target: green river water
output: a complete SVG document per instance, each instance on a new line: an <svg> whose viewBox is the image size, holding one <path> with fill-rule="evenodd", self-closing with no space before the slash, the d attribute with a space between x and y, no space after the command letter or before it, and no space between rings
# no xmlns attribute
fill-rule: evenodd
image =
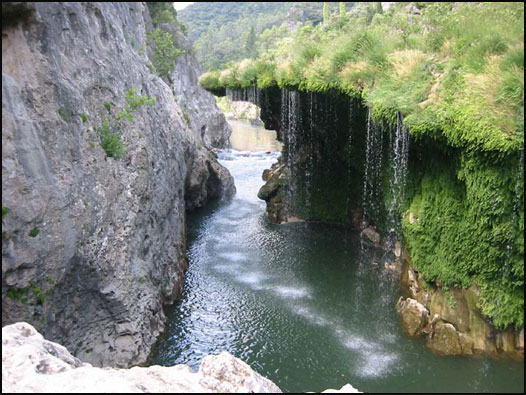
<svg viewBox="0 0 526 395"><path fill-rule="evenodd" d="M275 382L285 392L321 391L330 388L339 388L348 383L363 392L524 392L524 362L462 357L438 357L427 349L423 340L410 338L402 333L394 306L401 293L399 280L384 270L381 253L360 246L359 232L341 227L299 223L280 225L269 224L265 215L265 203L256 197L262 183L261 172L277 160L278 152L266 153L278 149L273 132L233 121L234 135L231 140L234 148L220 154L220 162L229 169L235 179L238 194L229 202L216 204L188 216L188 265L182 300L166 309L168 320L165 333L160 337L150 358L150 364L169 366L183 362L197 369L203 356L227 350L247 363L256 371Z"/></svg>

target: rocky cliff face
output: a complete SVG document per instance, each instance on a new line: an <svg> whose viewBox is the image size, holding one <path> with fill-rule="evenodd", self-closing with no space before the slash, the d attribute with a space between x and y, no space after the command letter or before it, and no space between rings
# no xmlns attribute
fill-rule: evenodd
<svg viewBox="0 0 526 395"><path fill-rule="evenodd" d="M230 173L218 164L210 148L226 144L230 130L210 95L196 85L197 66L180 33L173 27L186 54L179 57L167 84L154 73L148 56L146 31L151 28L147 6L142 3L12 3L3 8L2 56L2 325L24 320L30 322L48 338L63 343L78 357L95 365L128 366L145 360L156 337L164 329L162 305L175 299L180 292L185 264L185 208L200 207L209 200L230 195L235 191ZM126 153L119 159L110 158L100 144L104 123L119 130ZM122 114L131 107L125 96L131 91L139 97L156 98L154 103L134 107L133 117L122 121Z"/></svg>

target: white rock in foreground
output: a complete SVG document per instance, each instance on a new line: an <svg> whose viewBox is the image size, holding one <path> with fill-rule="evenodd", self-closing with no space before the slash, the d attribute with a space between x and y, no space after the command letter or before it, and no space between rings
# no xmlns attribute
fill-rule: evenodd
<svg viewBox="0 0 526 395"><path fill-rule="evenodd" d="M346 384L339 390L329 389L321 392L324 393L362 393L362 392L358 390L351 385L350 384Z"/></svg>
<svg viewBox="0 0 526 395"><path fill-rule="evenodd" d="M199 371L194 374L187 365L178 365L170 367L153 366L147 367L135 367L128 369L99 368L83 362L70 354L66 348L56 343L47 340L30 324L22 322L2 327L2 392L40 392L63 393L132 392L198 393L209 392L236 393L279 393L283 392L274 383L255 372L246 363L226 352L216 355L209 355L203 359ZM360 393L348 383L339 390L329 389L323 393Z"/></svg>
<svg viewBox="0 0 526 395"><path fill-rule="evenodd" d="M21 322L2 328L2 392L58 392L67 393L80 392L181 392L185 393L200 392L238 392L242 393L253 392L282 392L274 383L255 372L245 363L226 352L216 355L210 355L204 358L197 373L193 373L187 365L178 365L170 367L153 366L145 368L135 367L127 369L97 368L72 356L64 346L46 340L31 325Z"/></svg>

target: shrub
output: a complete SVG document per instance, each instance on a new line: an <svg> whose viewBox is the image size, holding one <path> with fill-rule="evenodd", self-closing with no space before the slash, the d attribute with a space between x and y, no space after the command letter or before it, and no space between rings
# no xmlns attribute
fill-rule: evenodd
<svg viewBox="0 0 526 395"><path fill-rule="evenodd" d="M110 123L108 119L105 119L103 122L101 132L101 146L105 151L107 156L117 159L123 156L126 152L125 146L122 142L120 133L116 132L112 132L110 129Z"/></svg>
<svg viewBox="0 0 526 395"><path fill-rule="evenodd" d="M66 122L70 121L69 120L69 116L67 112L64 108L60 108L58 111L59 116Z"/></svg>
<svg viewBox="0 0 526 395"><path fill-rule="evenodd" d="M29 233L29 236L34 238L35 237L39 234L40 230L38 227L34 227Z"/></svg>
<svg viewBox="0 0 526 395"><path fill-rule="evenodd" d="M159 28L157 28L147 34L148 42L153 51L153 59L151 59L153 66L160 77L165 78L169 78L169 73L174 70L177 57L183 54L185 50L175 47L175 38L173 34Z"/></svg>

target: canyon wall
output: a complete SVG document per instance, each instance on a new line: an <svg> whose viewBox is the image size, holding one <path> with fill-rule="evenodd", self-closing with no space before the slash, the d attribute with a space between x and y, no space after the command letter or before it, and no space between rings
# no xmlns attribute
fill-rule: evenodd
<svg viewBox="0 0 526 395"><path fill-rule="evenodd" d="M78 357L95 365L125 367L145 361L157 336L164 328L163 304L175 300L181 291L185 266L185 210L203 206L210 199L226 198L234 193L233 178L217 161L211 148L225 146L231 131L211 95L197 85L198 64L177 25L164 23L159 27L172 35L179 54L166 77L160 78L151 61L156 44L151 44L148 33L154 30L146 3L89 3L2 3L2 326L23 320L31 323L47 338L65 345Z"/></svg>

